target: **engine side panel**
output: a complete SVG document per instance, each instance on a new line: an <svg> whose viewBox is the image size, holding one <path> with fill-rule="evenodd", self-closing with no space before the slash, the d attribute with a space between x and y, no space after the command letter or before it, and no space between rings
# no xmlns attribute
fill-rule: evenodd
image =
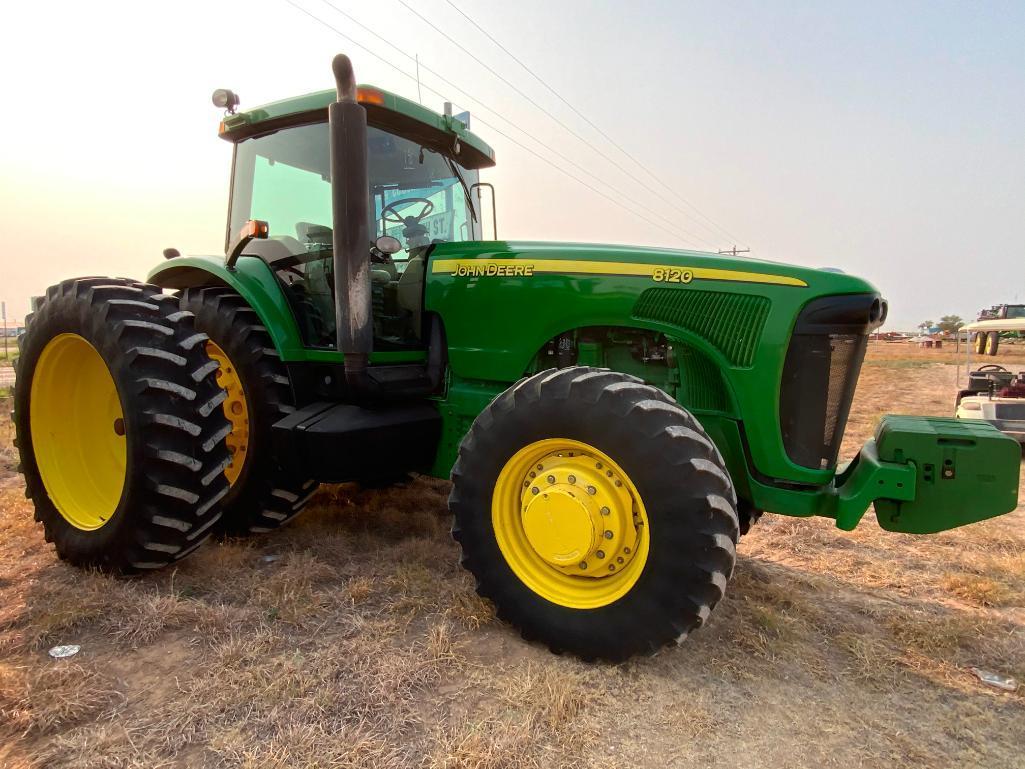
<svg viewBox="0 0 1025 769"><path fill-rule="evenodd" d="M458 379L511 383L529 372L540 349L563 334L593 327L641 329L665 336L680 353L693 350L689 365L680 376L695 382L718 371L723 379L732 416L742 421L753 464L763 476L814 485L830 482L834 469L801 467L787 456L780 431L780 384L791 334L802 306L828 295L875 293L866 281L842 274L690 252L593 245L479 242L437 244L429 256L426 287L426 307L442 316L448 337L451 372Z"/></svg>

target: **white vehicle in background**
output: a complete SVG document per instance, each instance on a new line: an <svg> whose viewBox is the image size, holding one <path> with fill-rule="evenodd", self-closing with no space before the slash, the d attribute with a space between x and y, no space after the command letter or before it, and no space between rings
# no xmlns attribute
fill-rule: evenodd
<svg viewBox="0 0 1025 769"><path fill-rule="evenodd" d="M959 390L956 401L955 417L965 419L979 419L989 422L1006 434L1016 439L1025 446L1025 371L1014 372L998 364L984 364L973 371L971 359L973 344L966 344L967 355L966 359L967 387L962 387L959 368L958 379ZM986 339L998 338L1001 332L1025 332L1025 318L983 320L968 324L959 329L958 334L965 333L967 338Z"/></svg>

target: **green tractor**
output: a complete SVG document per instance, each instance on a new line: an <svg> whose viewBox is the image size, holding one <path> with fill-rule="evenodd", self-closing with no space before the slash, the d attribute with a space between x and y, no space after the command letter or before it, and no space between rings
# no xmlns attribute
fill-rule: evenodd
<svg viewBox="0 0 1025 769"><path fill-rule="evenodd" d="M980 311L977 321L996 320L1012 320L1025 318L1025 305L1016 304L995 305ZM972 334L972 340L976 353L993 356L997 355L1001 336L1001 331L977 331ZM1020 337L1020 332L1009 332L1008 336Z"/></svg>
<svg viewBox="0 0 1025 769"><path fill-rule="evenodd" d="M884 321L887 306L869 282L844 274L688 251L618 246L484 240L480 170L495 164L493 150L460 121L376 88L357 86L346 56L333 62L337 88L237 113L232 92L214 94L228 111L219 133L235 147L225 256L184 258L171 249L144 282L94 277L65 280L37 300L21 343L14 416L27 493L58 556L78 566L128 573L177 563L215 533L269 532L293 520L321 482L388 483L414 472L451 479L452 530L479 591L526 637L586 659L619 660L681 640L704 623L723 596L735 565L737 541L764 511L796 516L826 516L850 531L873 503L880 526L897 532L934 533L1008 512L1017 505L1018 444L984 422L887 416L854 460L838 468L838 453L869 333Z"/></svg>

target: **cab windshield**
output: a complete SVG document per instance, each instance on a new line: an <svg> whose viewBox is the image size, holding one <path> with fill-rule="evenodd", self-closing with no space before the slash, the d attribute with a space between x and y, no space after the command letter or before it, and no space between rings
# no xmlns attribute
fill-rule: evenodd
<svg viewBox="0 0 1025 769"><path fill-rule="evenodd" d="M331 198L328 124L318 123L290 128L243 141L237 144L228 237L239 231L248 219L267 220L271 239L279 242L291 253L299 256L331 246ZM369 223L372 239L385 234L397 237L404 249L393 257L398 261L409 259L411 249L435 242L476 240L482 237L478 214L471 205L468 188L478 180L477 171L463 168L456 162L413 141L372 126L368 128L368 168L373 220Z"/></svg>
<svg viewBox="0 0 1025 769"><path fill-rule="evenodd" d="M307 346L329 348L335 346L332 210L328 123L322 122L282 129L274 133L243 140L236 145L229 222L228 240L249 220L263 220L269 223L269 238L249 242L242 254L262 258L274 269L283 284ZM466 169L447 156L401 136L373 126L368 127L369 231L373 242L382 234L397 237L402 250L392 255L371 251L372 242L367 243L368 255L372 254L371 287L373 292L375 349L401 349L419 346L424 276L423 262L426 249L433 243L481 239L480 213L471 202L470 188L478 179L477 171Z"/></svg>

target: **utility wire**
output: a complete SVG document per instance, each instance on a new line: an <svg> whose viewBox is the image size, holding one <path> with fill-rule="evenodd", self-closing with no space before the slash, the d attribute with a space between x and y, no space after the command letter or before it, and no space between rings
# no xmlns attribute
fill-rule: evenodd
<svg viewBox="0 0 1025 769"><path fill-rule="evenodd" d="M680 228L670 229L600 190L544 157L539 153L478 117L478 121L517 146L533 155L561 173L631 214L666 232L674 238L679 238ZM329 23L304 8L293 0L284 0L290 5L337 34L342 38L369 54L407 78L416 81L416 76L403 70L392 62L345 34ZM433 93L441 99L449 101L446 96L424 83L423 88Z"/></svg>
<svg viewBox="0 0 1025 769"><path fill-rule="evenodd" d="M543 86L575 114L658 184L708 222L730 241L743 242L743 238L738 238L699 209L664 182L654 173L566 99L545 80L451 0L445 0L450 6Z"/></svg>
<svg viewBox="0 0 1025 769"><path fill-rule="evenodd" d="M339 7L329 0L320 0L326 5L372 36L412 62L416 63L418 68L431 74L459 93L466 99L476 104L571 166L600 185L615 190L622 197L629 199L627 195L607 181L561 152L533 136L524 129L489 105L472 96L450 80L425 64L416 56L409 54ZM676 222L650 209L646 212L669 225L677 235L687 235L695 241L710 247L714 251L718 248L706 238L692 231L682 227ZM519 144L490 124L478 117L479 121L501 135ZM421 80L417 77L418 92L421 86ZM430 89L448 102L448 98ZM550 160L541 158L550 163Z"/></svg>
<svg viewBox="0 0 1025 769"><path fill-rule="evenodd" d="M443 30L414 8L405 0L396 0L401 5L514 91L529 103L586 146L636 183L649 190L649 183L635 174L602 150L532 98L508 79L466 48L463 44ZM680 197L674 190L663 183L631 156L619 148L632 162L651 176L675 197ZM666 200L680 214L707 228L690 213ZM728 240L736 240L730 236ZM696 209L693 205L688 203L691 207Z"/></svg>

